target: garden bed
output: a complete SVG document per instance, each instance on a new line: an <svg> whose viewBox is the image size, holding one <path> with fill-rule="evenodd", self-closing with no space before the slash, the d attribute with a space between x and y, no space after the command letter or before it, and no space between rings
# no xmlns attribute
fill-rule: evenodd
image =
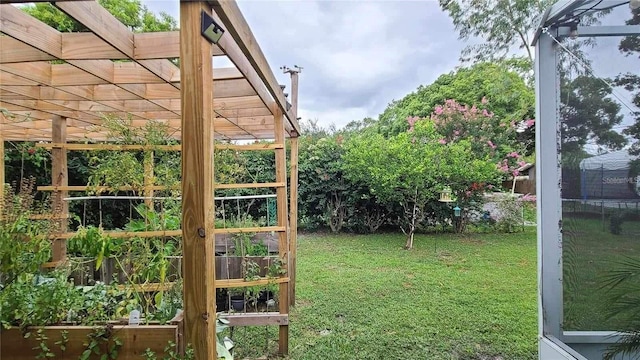
<svg viewBox="0 0 640 360"><path fill-rule="evenodd" d="M171 343L176 344L175 352L181 342L180 325L142 325L136 326L124 325L100 326L56 326L34 327L28 328L29 336L25 339L23 330L19 328L13 328L0 332L0 359L31 360L42 354L49 354L48 358L77 360L82 358L83 352L89 350L93 353L89 359L100 359L101 355L114 356L119 360L140 360L148 349L157 354L164 354L165 348Z"/></svg>

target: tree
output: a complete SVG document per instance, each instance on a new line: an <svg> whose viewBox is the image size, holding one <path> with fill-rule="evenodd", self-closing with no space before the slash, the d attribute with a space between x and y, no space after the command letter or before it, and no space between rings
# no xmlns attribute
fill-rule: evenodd
<svg viewBox="0 0 640 360"><path fill-rule="evenodd" d="M351 202L351 197L353 193L352 184L345 178L342 165L342 155L344 151L343 136L334 134L317 139L303 137L300 143L299 176L299 181L301 185L299 189L299 197L301 204L301 209L306 217L314 218L329 226L332 232L339 232L347 220L348 211L352 209Z"/></svg>
<svg viewBox="0 0 640 360"><path fill-rule="evenodd" d="M442 75L433 83L427 86L421 86L414 92L397 101L390 104L380 116L377 126L382 135L389 136L408 130L407 117L429 117L437 106L444 104L446 100L451 99L468 106L481 106L494 114L498 120L519 122L533 118L535 111L535 96L532 88L527 85L518 74L502 65L493 63L480 63L469 67L461 68L454 72ZM482 104L483 99L488 100L488 104ZM523 134L533 139L532 134Z"/></svg>
<svg viewBox="0 0 640 360"><path fill-rule="evenodd" d="M493 164L493 171L464 173L468 169L464 164L459 168L452 169L456 172L449 177L448 183L456 197L458 206L468 210L454 222L454 231L463 232L469 219L469 210L478 210L479 206L473 204L482 204L482 196L484 192L499 184L510 177L519 175L518 169L526 164L523 158L524 152L528 145L518 138L518 131L533 127L535 121L530 119L520 124L499 118L485 108L474 106L470 107L460 104L453 100L448 100L442 105L438 105L429 119L420 121L432 121L436 129L443 137L438 141L443 144L454 144L462 141L469 144L469 150L474 159L483 159L489 164ZM409 118L408 123L414 123L420 120L415 118ZM485 99L481 106L489 105Z"/></svg>
<svg viewBox="0 0 640 360"><path fill-rule="evenodd" d="M97 0L101 5L131 30L135 32L146 32L171 31L177 29L177 21L165 12L161 12L158 17L151 12L138 0ZM86 27L71 18L50 3L37 3L34 5L30 5L22 7L23 10L36 18L61 32L83 32L87 31Z"/></svg>
<svg viewBox="0 0 640 360"><path fill-rule="evenodd" d="M618 86L622 86L628 91L635 92L632 99L633 104L637 108L633 115L635 118L635 123L623 131L623 133L630 136L637 141L632 145L632 151L636 154L640 154L640 111L636 110L640 107L640 75L629 73L621 74L615 79L615 84ZM620 51L627 56L636 55L636 56L640 55L640 36L636 35L624 37L619 44ZM631 18L625 23L628 25L640 25L640 9L634 9Z"/></svg>
<svg viewBox="0 0 640 360"><path fill-rule="evenodd" d="M617 102L610 98L612 91L610 86L598 78L590 76L582 75L570 80L562 77L561 96L562 105L560 110L562 147L563 153L580 153L584 147L590 141L608 150L617 150L623 147L627 142L623 135L615 131L614 127L622 123L623 117L619 114L621 107Z"/></svg>
<svg viewBox="0 0 640 360"><path fill-rule="evenodd" d="M466 0L439 0L440 7L451 16L455 28L459 33L459 38L466 41L476 38L481 40L480 44L467 46L463 51L461 59L466 60L482 61L509 58L514 49L524 51L531 65L534 57L530 47L533 33L537 27L540 15L544 12L546 8L555 2L554 0L490 0L486 1Z"/></svg>
<svg viewBox="0 0 640 360"><path fill-rule="evenodd" d="M410 130L387 138L378 133L369 132L355 137L348 141L344 158L345 175L353 181L367 184L371 192L383 202L389 204L399 203L403 210L401 217L396 222L407 236L406 249L412 249L415 231L426 216L426 205L437 200L439 192L444 185L464 179L482 182L492 180L496 172L496 165L485 158L477 157L472 153L470 141L464 140L448 143L443 140L432 121L417 121Z"/></svg>

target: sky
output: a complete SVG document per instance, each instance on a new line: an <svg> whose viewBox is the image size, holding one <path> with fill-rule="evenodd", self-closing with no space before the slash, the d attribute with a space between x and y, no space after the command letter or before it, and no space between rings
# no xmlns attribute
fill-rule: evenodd
<svg viewBox="0 0 640 360"><path fill-rule="evenodd" d="M238 0L239 5L278 81L289 88L290 80L279 68L284 65L291 67L297 65L303 68L299 79L299 116L304 120L317 120L319 125L327 127L333 124L339 128L354 120L359 120L365 117L377 117L391 101L400 99L421 85L431 84L439 75L455 70L464 43L460 41L449 17L441 11L436 0L411 1L377 0L360 1L264 0ZM179 2L175 0L143 0L144 4L155 14L163 10L179 20Z"/></svg>

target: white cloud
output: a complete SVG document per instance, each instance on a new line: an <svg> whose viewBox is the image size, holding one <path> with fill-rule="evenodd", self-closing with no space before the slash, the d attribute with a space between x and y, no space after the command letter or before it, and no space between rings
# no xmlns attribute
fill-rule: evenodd
<svg viewBox="0 0 640 360"><path fill-rule="evenodd" d="M391 101L435 80L440 74L450 71L457 65L462 44L457 40L457 35L447 15L440 10L436 1L312 1L240 0L238 3L258 42L280 83L289 86L289 78L278 69L283 65L298 65L304 68L300 76L299 113L303 118L317 118L323 126L333 123L340 127L351 121L368 117L377 117ZM163 10L178 18L178 2L145 0L145 4L155 12Z"/></svg>

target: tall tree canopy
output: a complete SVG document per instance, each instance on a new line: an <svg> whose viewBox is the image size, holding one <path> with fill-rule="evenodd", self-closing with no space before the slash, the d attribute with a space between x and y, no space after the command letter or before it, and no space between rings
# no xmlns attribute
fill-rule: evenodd
<svg viewBox="0 0 640 360"><path fill-rule="evenodd" d="M613 129L622 122L623 116L619 114L621 107L617 102L610 98L612 91L610 86L598 78L590 76L579 76L572 80L563 78L561 89L561 128L562 148L564 153L576 153L582 151L583 147L589 142L595 143L607 150L616 150L622 148L627 142L623 135Z"/></svg>
<svg viewBox="0 0 640 360"><path fill-rule="evenodd" d="M632 146L633 151L638 154L640 151L640 109L640 82L640 75L632 73L625 73L619 75L616 79L615 83L619 86L623 86L627 91L634 92L632 102L635 107L635 113L633 114L635 117L635 124L624 130L624 134L632 136L636 141ZM640 36L635 35L624 37L619 44L619 48L622 53L628 56L637 56L640 60ZM628 25L640 25L640 9L635 9L632 14L632 18L625 22Z"/></svg>
<svg viewBox="0 0 640 360"><path fill-rule="evenodd" d="M555 2L554 0L489 0L485 1L467 0L439 0L440 7L449 14L461 39L466 41L476 39L481 41L477 44L468 46L463 50L462 59L467 60L480 61L502 59L508 58L515 49L522 51L531 63L534 57L530 47L533 34L538 24L539 17L549 5Z"/></svg>
<svg viewBox="0 0 640 360"><path fill-rule="evenodd" d="M490 63L480 63L469 67L461 68L454 72L442 75L431 85L418 87L416 91L409 94L402 99L391 103L380 116L378 124L379 132L386 136L396 134L409 129L406 119L410 116L429 117L437 105L443 104L450 99L469 106L480 106L483 100L489 100L486 109L494 114L497 118L517 122L533 118L535 110L535 96L533 91L517 73L500 64Z"/></svg>

